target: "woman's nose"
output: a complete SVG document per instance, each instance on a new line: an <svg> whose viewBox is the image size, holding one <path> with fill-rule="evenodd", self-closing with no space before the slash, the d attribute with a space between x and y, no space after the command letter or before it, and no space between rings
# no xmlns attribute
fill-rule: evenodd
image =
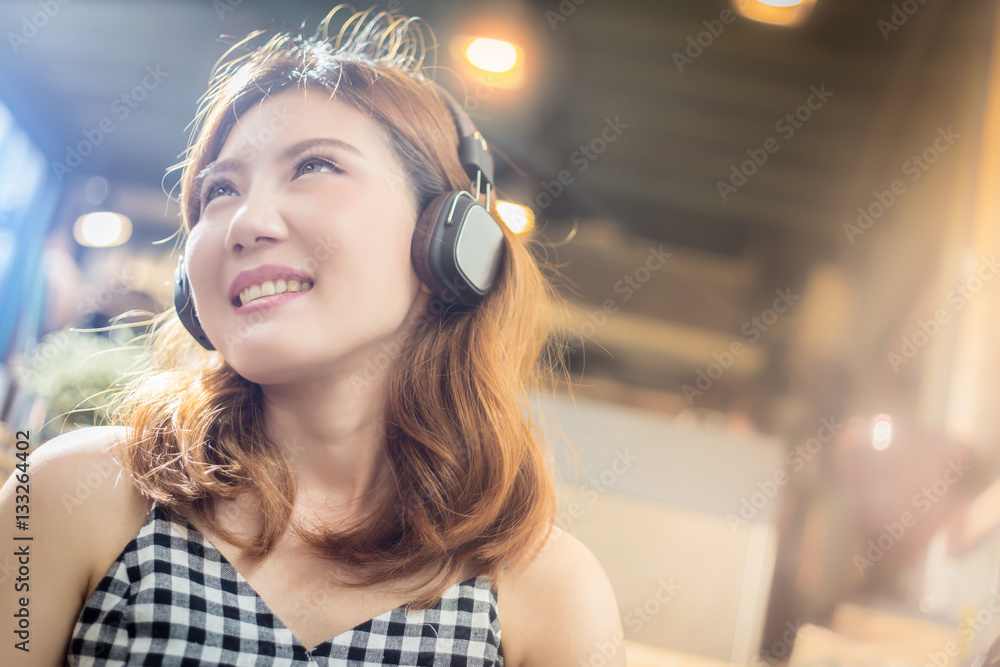
<svg viewBox="0 0 1000 667"><path fill-rule="evenodd" d="M262 193L247 196L232 218L227 234L226 247L238 254L262 245L287 240L288 230L285 220L279 211L277 195Z"/></svg>

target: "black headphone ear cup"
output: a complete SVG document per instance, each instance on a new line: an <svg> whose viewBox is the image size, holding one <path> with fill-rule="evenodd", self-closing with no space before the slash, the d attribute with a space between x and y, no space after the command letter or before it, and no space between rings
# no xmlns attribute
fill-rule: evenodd
<svg viewBox="0 0 1000 667"><path fill-rule="evenodd" d="M442 219L447 215L443 209L451 193L446 192L431 201L418 218L414 232L411 247L411 257L414 268L421 281L431 290L433 295L439 295L444 288L432 266L432 243L442 243L441 228L446 220Z"/></svg>
<svg viewBox="0 0 1000 667"><path fill-rule="evenodd" d="M433 294L446 304L445 310L453 306L458 310L474 306L492 289L505 249L505 239L499 222L467 191L451 191L443 194L432 200L418 218L411 246L411 258L416 273Z"/></svg>
<svg viewBox="0 0 1000 667"><path fill-rule="evenodd" d="M201 346L210 351L215 349L203 329L195 311L191 294L189 279L183 254L179 259L174 278L174 305L179 319L184 327Z"/></svg>

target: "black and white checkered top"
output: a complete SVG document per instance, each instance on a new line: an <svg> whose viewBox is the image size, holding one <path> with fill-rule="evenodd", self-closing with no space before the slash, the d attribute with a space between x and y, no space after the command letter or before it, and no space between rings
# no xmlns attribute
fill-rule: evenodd
<svg viewBox="0 0 1000 667"><path fill-rule="evenodd" d="M136 537L130 541L83 607L72 634L66 663L69 667L157 665L183 667L209 665L285 666L312 665L366 665L503 666L496 592L485 574L453 585L432 609L406 611L401 605L307 650L230 563L201 533L183 517L173 518L162 508L154 506Z"/></svg>

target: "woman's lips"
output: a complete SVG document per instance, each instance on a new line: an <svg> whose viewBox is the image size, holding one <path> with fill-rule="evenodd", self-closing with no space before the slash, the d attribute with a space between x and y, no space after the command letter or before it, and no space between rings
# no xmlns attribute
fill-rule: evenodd
<svg viewBox="0 0 1000 667"><path fill-rule="evenodd" d="M296 292L287 292L259 298L255 299L244 305L234 307L235 312L239 314L248 314L265 310L269 310L290 300L309 294L313 290L309 290Z"/></svg>
<svg viewBox="0 0 1000 667"><path fill-rule="evenodd" d="M239 273L230 285L229 294L230 302L237 308L241 307L240 294L247 288L267 282L281 280L313 283L312 277L299 270L286 266L271 264L265 264L250 270L246 270Z"/></svg>

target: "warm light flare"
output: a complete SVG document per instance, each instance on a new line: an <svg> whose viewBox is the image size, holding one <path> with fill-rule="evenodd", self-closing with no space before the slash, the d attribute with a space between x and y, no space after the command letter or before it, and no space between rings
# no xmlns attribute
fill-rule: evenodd
<svg viewBox="0 0 1000 667"><path fill-rule="evenodd" d="M534 213L530 208L511 202L502 200L497 202L496 207L498 214L505 224L516 234L522 234L530 230L534 225Z"/></svg>
<svg viewBox="0 0 1000 667"><path fill-rule="evenodd" d="M488 38L477 38L470 43L466 50L466 57L471 64L485 71L497 73L507 72L513 69L518 60L518 52L514 45L505 41Z"/></svg>
<svg viewBox="0 0 1000 667"><path fill-rule="evenodd" d="M75 221L73 231L75 240L82 245L88 247L111 247L121 245L130 238L132 231L132 224L129 218L121 214L105 211L83 214Z"/></svg>
<svg viewBox="0 0 1000 667"><path fill-rule="evenodd" d="M807 20L814 7L816 0L732 0L732 5L737 14L749 19L764 23L789 27L793 27L801 25Z"/></svg>
<svg viewBox="0 0 1000 667"><path fill-rule="evenodd" d="M872 446L877 450L881 451L887 449L891 442L892 430L891 420L885 415L880 415L875 422L872 433Z"/></svg>

